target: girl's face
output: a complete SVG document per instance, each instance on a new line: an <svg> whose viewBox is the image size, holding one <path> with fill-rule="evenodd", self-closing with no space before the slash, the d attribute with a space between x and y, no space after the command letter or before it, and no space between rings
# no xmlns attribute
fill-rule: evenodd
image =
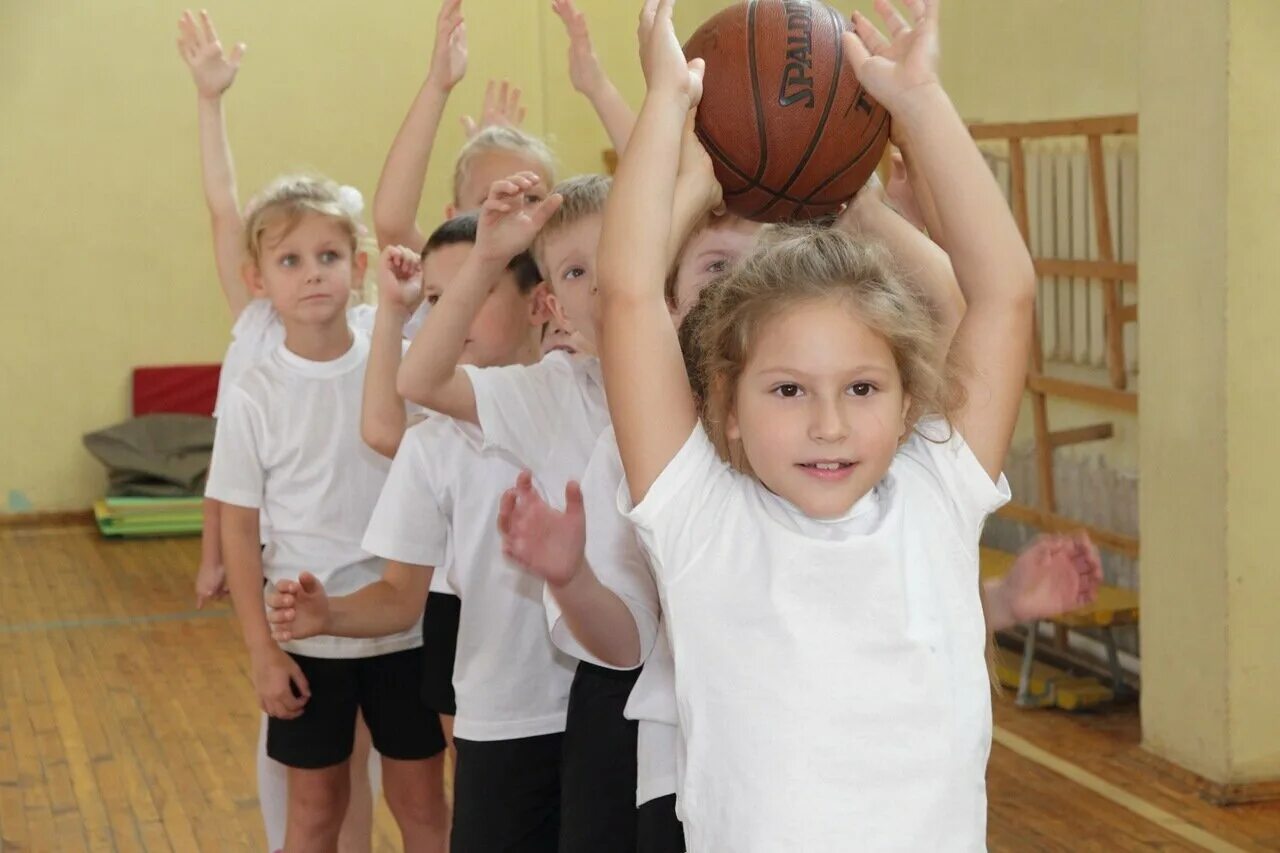
<svg viewBox="0 0 1280 853"><path fill-rule="evenodd" d="M677 326L695 304L702 289L754 248L763 225L728 214L724 220L702 230L691 239L681 254L676 271L674 318Z"/></svg>
<svg viewBox="0 0 1280 853"><path fill-rule="evenodd" d="M887 342L863 323L846 303L830 299L800 303L762 326L737 384L735 404L726 419L726 436L739 441L755 475L768 488L814 518L836 518L845 514L884 477L906 430L905 420L910 401L904 392L894 356Z"/></svg>
<svg viewBox="0 0 1280 853"><path fill-rule="evenodd" d="M283 225L275 227L263 235L261 252L251 269L252 285L266 294L281 317L288 321L312 325L332 322L336 317L345 315L353 284L363 279L366 256L353 250L349 233L334 219L318 214L307 214L286 234Z"/></svg>

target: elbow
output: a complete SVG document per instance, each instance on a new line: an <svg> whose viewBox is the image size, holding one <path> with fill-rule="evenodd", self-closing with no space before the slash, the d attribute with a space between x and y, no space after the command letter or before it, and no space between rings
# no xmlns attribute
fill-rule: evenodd
<svg viewBox="0 0 1280 853"><path fill-rule="evenodd" d="M430 385L421 381L416 377L406 371L403 364L396 375L396 392L403 399L428 408L433 408L434 396Z"/></svg>
<svg viewBox="0 0 1280 853"><path fill-rule="evenodd" d="M390 428L386 428L378 424L362 424L361 435L363 442L371 449L380 455L389 459L394 458L398 449L400 441L400 433Z"/></svg>

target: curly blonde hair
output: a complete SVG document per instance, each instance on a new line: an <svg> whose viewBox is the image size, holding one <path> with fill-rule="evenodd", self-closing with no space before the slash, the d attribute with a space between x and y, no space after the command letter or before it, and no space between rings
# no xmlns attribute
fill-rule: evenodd
<svg viewBox="0 0 1280 853"><path fill-rule="evenodd" d="M886 251L876 244L857 240L838 229L803 226L779 226L763 234L757 250L705 289L700 297L695 330L689 332L697 354L693 385L705 395L702 410L704 426L722 458L744 473L753 473L739 442L729 442L725 430L728 414L735 408L737 383L762 328L775 317L800 304L829 300L841 303L888 343L910 402L906 419L909 430L925 415L948 417L962 405L962 386L951 379L957 368L953 362L941 363L938 355L942 326L923 293L894 272Z"/></svg>
<svg viewBox="0 0 1280 853"><path fill-rule="evenodd" d="M358 251L362 230L359 218L362 205L358 192L349 187L342 187L327 178L305 175L287 175L275 179L249 203L245 212L244 229L244 245L248 258L256 263L261 255L264 233L279 225L285 226L281 238L291 232L307 214L321 215L334 220L350 237L352 252Z"/></svg>

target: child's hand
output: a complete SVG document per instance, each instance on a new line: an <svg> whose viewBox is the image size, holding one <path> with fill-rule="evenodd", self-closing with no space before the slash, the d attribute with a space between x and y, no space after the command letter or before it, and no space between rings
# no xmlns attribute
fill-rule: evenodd
<svg viewBox="0 0 1280 853"><path fill-rule="evenodd" d="M887 203L892 207L906 220L923 233L927 230L924 217L909 177L903 154L895 151L891 155L891 168L889 181L883 190Z"/></svg>
<svg viewBox="0 0 1280 853"><path fill-rule="evenodd" d="M695 110L690 110L683 132L676 193L692 200L700 215L707 213L720 214L724 212L723 190L715 176L714 169L710 158L694 132Z"/></svg>
<svg viewBox="0 0 1280 853"><path fill-rule="evenodd" d="M569 55L569 69L571 83L575 90L589 98L594 96L606 83L607 79L592 46L585 16L576 8L571 0L553 0L552 9L561 18L570 40Z"/></svg>
<svg viewBox="0 0 1280 853"><path fill-rule="evenodd" d="M202 562L199 567L195 584L195 589L197 597L197 609L202 609L206 604L226 598L230 594L226 582L226 575L225 566L220 563L208 563Z"/></svg>
<svg viewBox="0 0 1280 853"><path fill-rule="evenodd" d="M638 34L641 64L649 92L665 92L686 97L688 108L695 107L700 100L702 92L702 80L705 64L702 59L686 60L672 23L672 11L675 0L645 0L641 13Z"/></svg>
<svg viewBox="0 0 1280 853"><path fill-rule="evenodd" d="M386 299L390 306L409 312L420 302L422 295L422 263L418 254L410 249L400 246L388 246L383 249L379 261L377 274L379 303Z"/></svg>
<svg viewBox="0 0 1280 853"><path fill-rule="evenodd" d="M465 74L468 56L465 25L461 9L462 0L443 0L436 22L436 34L428 77L428 81L445 93L451 91Z"/></svg>
<svg viewBox="0 0 1280 853"><path fill-rule="evenodd" d="M238 43L232 48L230 55L225 55L223 49L208 13L202 10L198 26L192 14L188 9L179 20L179 35L177 43L180 54L188 66L200 97L208 99L216 99L232 85L246 49L246 44Z"/></svg>
<svg viewBox="0 0 1280 853"><path fill-rule="evenodd" d="M498 519L498 527L503 537L503 553L526 571L557 587L566 585L576 576L584 561L585 533L585 516L581 490L576 482L569 482L565 488L566 508L564 512L556 511L546 504L532 487L530 473L524 470L519 476L515 487L503 494Z"/></svg>
<svg viewBox="0 0 1280 853"><path fill-rule="evenodd" d="M869 92L893 114L898 111L913 90L938 84L939 43L938 38L938 9L940 0L903 0L915 19L911 26L897 11L890 0L876 0L875 5L891 36L890 41L864 16L856 12L853 16L855 31L843 36L847 57L856 76Z"/></svg>
<svg viewBox="0 0 1280 853"><path fill-rule="evenodd" d="M560 206L563 198L557 194L548 195L540 201L532 200L545 195L547 191L542 179L533 172L521 172L492 184L479 216L477 238L474 251L484 259L505 264L521 252L529 248L538 232L550 217Z"/></svg>
<svg viewBox="0 0 1280 853"><path fill-rule="evenodd" d="M1038 539L1018 557L1003 584L1005 597L1010 611L1017 622L1022 623L1054 617L1091 603L1095 599L1103 574L1098 551L1085 533L1072 536L1046 536Z"/></svg>
<svg viewBox="0 0 1280 853"><path fill-rule="evenodd" d="M322 584L311 573L303 572L296 581L278 581L274 590L267 595L268 617L273 639L280 643L327 634L330 618L329 600Z"/></svg>
<svg viewBox="0 0 1280 853"><path fill-rule="evenodd" d="M486 87L484 102L479 123L470 116L463 116L461 120L468 140L486 127L498 125L504 126L519 127L525 118L526 109L520 105L521 89L511 86L505 79L499 84L490 79Z"/></svg>
<svg viewBox="0 0 1280 853"><path fill-rule="evenodd" d="M259 699L261 709L271 717L284 720L294 719L301 715L310 696L309 685L297 662L277 646L272 644L251 652L251 677Z"/></svg>

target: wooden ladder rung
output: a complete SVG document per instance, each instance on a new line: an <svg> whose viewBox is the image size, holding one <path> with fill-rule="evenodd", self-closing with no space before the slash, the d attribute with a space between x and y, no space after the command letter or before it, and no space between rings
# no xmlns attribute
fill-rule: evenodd
<svg viewBox="0 0 1280 853"><path fill-rule="evenodd" d="M1051 432L1048 437L1051 447L1056 448L1095 441L1110 439L1114 434L1113 424L1103 423L1094 425Z"/></svg>

